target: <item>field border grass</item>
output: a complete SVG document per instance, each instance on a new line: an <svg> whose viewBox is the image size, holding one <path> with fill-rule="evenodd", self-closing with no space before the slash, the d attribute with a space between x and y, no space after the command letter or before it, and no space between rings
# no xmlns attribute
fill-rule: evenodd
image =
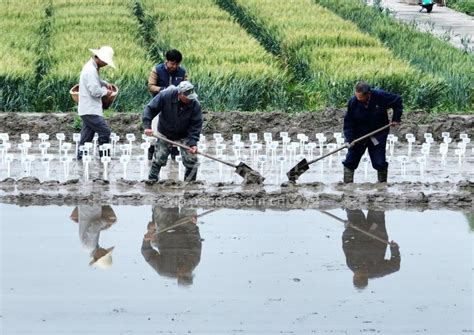
<svg viewBox="0 0 474 335"><path fill-rule="evenodd" d="M43 80L46 78L52 66L52 56L50 51L52 34L54 33L54 26L53 22L54 18L54 7L52 1L48 1L50 2L44 6L44 16L38 31L39 39L35 49L37 56L35 67L34 82L34 86L36 89L35 99L33 101L34 110L39 112L44 111L51 110L52 106L49 99L51 92Z"/></svg>
<svg viewBox="0 0 474 335"><path fill-rule="evenodd" d="M169 49L170 46L155 37L160 35L158 35L157 27L153 19L153 17L145 13L142 2L139 0L132 0L129 5L131 10L133 14L137 20L138 28L140 33L139 36L143 43L143 44L147 51L149 58L153 60L156 63L161 63L165 61L164 52Z"/></svg>
<svg viewBox="0 0 474 335"><path fill-rule="evenodd" d="M239 24L244 29L252 36L270 53L277 57L281 63L281 66L289 70L291 75L289 88L291 99L290 105L300 106L305 109L315 109L309 104L305 103L308 99L307 97L310 93L308 88L304 87L306 82L310 80L308 75L309 71L309 65L299 59L286 51L282 45L281 37L275 31L268 28L265 23L242 6L238 4L235 0L214 0L217 5L223 10L227 11ZM296 78L302 78L299 82Z"/></svg>

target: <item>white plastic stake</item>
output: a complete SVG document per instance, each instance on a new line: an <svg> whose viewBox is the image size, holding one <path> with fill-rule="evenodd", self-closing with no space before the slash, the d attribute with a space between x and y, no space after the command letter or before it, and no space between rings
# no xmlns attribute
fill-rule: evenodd
<svg viewBox="0 0 474 335"><path fill-rule="evenodd" d="M62 156L61 158L60 156L60 161L63 165L64 169L64 177L66 181L69 177L70 167L70 162L72 162L73 158L70 156Z"/></svg>
<svg viewBox="0 0 474 335"><path fill-rule="evenodd" d="M97 146L98 138L98 134L96 133L93 138L93 148L92 146L93 150L92 155L95 157L97 154Z"/></svg>
<svg viewBox="0 0 474 335"><path fill-rule="evenodd" d="M108 165L111 161L111 157L109 156L104 155L101 157L101 161L103 165L103 178L104 180L108 180Z"/></svg>
<svg viewBox="0 0 474 335"><path fill-rule="evenodd" d="M130 160L130 156L125 154L120 157L120 161L123 165L123 179L127 179L127 164L128 164Z"/></svg>
<svg viewBox="0 0 474 335"><path fill-rule="evenodd" d="M62 151L64 156L68 156L68 151L71 149L72 145L71 143L65 142L67 143L62 143L61 150Z"/></svg>
<svg viewBox="0 0 474 335"><path fill-rule="evenodd" d="M126 138L129 142L129 148L128 155L131 156L132 154L133 143L136 139L135 135L130 133L128 134L126 134Z"/></svg>
<svg viewBox="0 0 474 335"><path fill-rule="evenodd" d="M84 180L87 181L89 180L89 165L92 160L92 156L88 155L84 155L82 159L84 168Z"/></svg>
<svg viewBox="0 0 474 335"><path fill-rule="evenodd" d="M63 133L57 133L56 135L56 139L59 141L58 150L59 155L61 155L62 145L62 143L65 139L65 134Z"/></svg>
<svg viewBox="0 0 474 335"><path fill-rule="evenodd" d="M7 178L10 178L11 176L11 163L14 159L13 154L6 154L5 157L5 161L7 165Z"/></svg>

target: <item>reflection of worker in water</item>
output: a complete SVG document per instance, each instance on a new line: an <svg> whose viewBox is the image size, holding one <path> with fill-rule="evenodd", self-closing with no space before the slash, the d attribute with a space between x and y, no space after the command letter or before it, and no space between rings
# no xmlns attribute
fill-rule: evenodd
<svg viewBox="0 0 474 335"><path fill-rule="evenodd" d="M348 223L342 237L343 243L343 250L345 254L347 266L354 272L353 281L355 287L362 289L368 285L368 279L382 277L397 271L400 269L400 259L399 246L393 241L389 243L387 240L388 236L385 225L385 215L383 211L379 211L369 210L366 218L362 210L346 210L348 219ZM386 248L388 244L390 245L391 257L388 261L385 258ZM375 235L379 240L369 236L370 234Z"/></svg>
<svg viewBox="0 0 474 335"><path fill-rule="evenodd" d="M101 231L107 229L116 222L117 218L113 210L110 206L92 205L81 205L75 207L70 217L74 221L79 224L79 237L82 244L91 254L92 259L89 264L102 268L109 268L112 264L112 252L114 248L113 246L109 248L102 248L99 244L99 239Z"/></svg>
<svg viewBox="0 0 474 335"><path fill-rule="evenodd" d="M173 278L177 278L178 285L190 285L194 282L192 273L195 268L200 262L202 245L197 222L197 214L196 210L179 208L163 208L156 205L153 209L153 221L149 222L142 244L142 255L158 274Z"/></svg>

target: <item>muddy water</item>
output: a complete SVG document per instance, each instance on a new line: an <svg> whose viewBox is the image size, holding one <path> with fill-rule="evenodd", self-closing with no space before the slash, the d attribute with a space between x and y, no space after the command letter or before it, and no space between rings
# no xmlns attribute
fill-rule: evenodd
<svg viewBox="0 0 474 335"><path fill-rule="evenodd" d="M473 252L474 232L473 215L454 211L350 211L335 209L325 213L315 210L265 211L228 209L208 210L170 209L148 206L37 206L22 207L0 203L1 265L0 334L7 334L248 334L302 334L317 333L344 334L367 333L398 334L422 333L429 334L463 334L473 332ZM397 242L389 247L383 240Z"/></svg>

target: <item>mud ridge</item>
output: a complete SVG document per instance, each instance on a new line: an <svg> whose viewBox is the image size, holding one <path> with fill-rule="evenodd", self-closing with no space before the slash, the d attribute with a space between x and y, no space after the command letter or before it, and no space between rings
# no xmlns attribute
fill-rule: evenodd
<svg viewBox="0 0 474 335"><path fill-rule="evenodd" d="M279 132L286 131L293 137L298 133L309 133L313 134L317 132L342 132L342 125L345 109L329 108L320 112L302 112L294 114L290 114L283 112L242 112L238 111L218 112L204 112L203 133L208 135L214 133L221 133L229 139L233 133L247 134L251 132L260 133L269 132L276 136ZM33 135L40 133L44 133L52 135L60 131L64 132L67 136L80 130L74 128L74 120L78 115L74 113L0 113L0 133L9 133L12 140L19 140L21 133L27 132ZM459 133L464 132L471 134L474 127L474 115L444 115L434 116L426 112L410 111L404 113L401 126L393 130L394 135L403 136L408 133L414 133L417 139L423 139L423 133L432 132L435 140L441 140L441 132L450 132L452 138L459 137ZM120 134L133 133L137 136L142 133L140 114L115 113L107 118L112 131Z"/></svg>
<svg viewBox="0 0 474 335"><path fill-rule="evenodd" d="M284 183L281 187L243 186L230 183L202 184L202 182L188 183L166 180L158 182L129 182L121 181L113 183L99 179L85 183L80 183L75 180L62 183L50 182L41 182L35 178L23 178L17 181L6 179L0 182L0 202L22 205L40 205L53 204L57 205L90 204L94 203L135 205L158 204L165 206L186 206L208 208L268 208L285 210L292 209L321 208L336 208L419 209L461 209L470 211L474 210L473 198L474 182L466 181L455 183L444 182L434 183L413 183L409 182L382 184L367 183L346 185L341 183L331 184L314 183L295 185Z"/></svg>

